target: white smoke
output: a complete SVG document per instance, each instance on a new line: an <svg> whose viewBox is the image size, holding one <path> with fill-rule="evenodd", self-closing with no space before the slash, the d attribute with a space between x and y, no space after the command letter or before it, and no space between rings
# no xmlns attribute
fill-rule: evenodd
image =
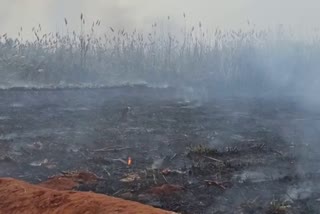
<svg viewBox="0 0 320 214"><path fill-rule="evenodd" d="M56 31L63 30L63 18L68 18L73 28L77 28L79 23L79 16L82 11L90 21L101 19L103 24L127 28L134 27L143 28L149 26L152 22L160 17L164 17L171 16L174 21L183 25L186 21L181 17L184 12L187 16L187 23L191 25L201 20L208 28L214 28L218 27L227 28L239 28L244 27L248 20L260 27L264 28L281 24L288 26L292 26L297 31L304 31L303 28L316 28L318 25L320 4L319 1L313 0L302 1L296 0L284 0L280 1L274 0L265 1L243 0L234 1L230 0L221 1L219 0L201 0L197 1L189 0L163 0L161 1L153 0L69 0L65 1L61 0L0 0L0 33L8 33L15 36L22 25L25 29L30 29L40 23L46 31Z"/></svg>

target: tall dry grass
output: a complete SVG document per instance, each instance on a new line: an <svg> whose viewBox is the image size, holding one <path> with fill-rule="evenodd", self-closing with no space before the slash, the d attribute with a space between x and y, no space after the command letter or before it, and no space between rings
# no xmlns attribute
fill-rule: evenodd
<svg viewBox="0 0 320 214"><path fill-rule="evenodd" d="M142 33L135 31L129 32L124 29L103 26L99 20L89 24L82 13L80 19L81 26L80 33L69 29L67 18L64 21L66 33L44 33L40 25L32 29L34 40L24 40L23 35L24 29L20 29L17 38L10 38L5 34L0 37L0 86L19 86L23 85L38 86L56 86L89 84L96 85L114 85L129 83L145 82L149 84L176 86L195 86L220 88L234 90L267 90L272 87L289 88L294 84L301 85L313 80L319 68L320 40L318 35L302 40L296 39L294 35L287 36L284 32L269 30L257 30L250 26L245 30L236 30L224 31L217 29L212 32L204 28L201 22L197 25L189 28L185 25L180 33L165 32L154 23L149 33ZM106 29L105 33L97 33L98 28Z"/></svg>

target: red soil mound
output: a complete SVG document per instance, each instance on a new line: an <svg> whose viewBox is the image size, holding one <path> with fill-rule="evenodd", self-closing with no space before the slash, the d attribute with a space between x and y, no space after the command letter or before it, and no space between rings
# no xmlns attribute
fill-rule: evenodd
<svg viewBox="0 0 320 214"><path fill-rule="evenodd" d="M93 193L89 193L69 191L62 191L50 189L9 178L0 179L0 214L13 214L17 213L22 214L56 214L60 213L67 214L79 213L84 214L137 214L135 213L144 214L167 214L172 213L148 206L137 203L115 198Z"/></svg>

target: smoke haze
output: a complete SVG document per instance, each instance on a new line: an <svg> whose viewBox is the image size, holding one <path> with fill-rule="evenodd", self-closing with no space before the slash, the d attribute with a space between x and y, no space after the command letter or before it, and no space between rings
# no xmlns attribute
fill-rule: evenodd
<svg viewBox="0 0 320 214"><path fill-rule="evenodd" d="M250 77L255 88L261 88L260 80L267 80L270 88L289 91L297 91L303 94L305 99L314 101L314 94L318 89L319 78L318 71L318 65L319 37L309 39L308 43L291 41L290 35L282 40L272 41L272 38L262 39L264 47L255 43L256 39L247 34L235 33L239 29L246 29L248 23L259 35L259 29L276 29L280 26L284 26L296 35L317 31L319 16L320 3L315 0L302 1L296 0L271 0L267 1L245 0L234 1L230 0L221 1L217 0L164 0L160 1L150 0L67 0L0 0L0 36L6 33L13 38L17 37L19 29L23 27L21 38L35 40L35 36L31 29L41 23L43 33L54 32L71 33L71 29L80 32L80 14L83 13L86 19L88 32L92 21L101 20L101 27L94 29L101 32L109 31L109 26L119 30L125 28L127 32L136 28L140 31L146 29L148 33L154 22L160 23L160 29L168 27L170 31L180 30L187 25L189 33L192 26L201 22L205 29L213 31L217 28L229 30L236 29L229 36L232 40L226 41L222 35L218 40L223 44L219 60L210 32L205 39L200 37L202 28L190 38L186 37L193 52L192 58L188 60L188 54L182 46L172 48L170 37L163 41L153 38L156 45L154 50L146 48L140 58L136 59L130 55L131 51L135 53L140 51L138 44L132 49L130 42L135 43L140 38L126 39L122 43L127 51L115 59L108 55L112 48L107 48L103 51L106 64L101 63L98 58L103 56L95 53L89 64L90 78L84 75L84 79L89 82L106 76L114 85L120 81L150 81L150 77L144 77L151 70L161 69L161 75L157 78L150 74L157 83L175 79L187 82L195 79L192 73L197 73L198 77L203 78L200 82L212 85L211 72L226 74L231 70L240 79L244 76L242 81L246 82ZM54 83L74 79L74 76L67 78L63 76L59 78L44 75L43 70L53 74L49 65L53 58L49 53L43 53L44 61L38 57L39 53L35 52L35 56L28 54L28 62L23 62L36 67L33 69L40 71L37 77L42 75ZM62 71L67 70L74 71L78 70L79 58L76 52L69 54L61 46L61 52L56 52L58 61L61 66L58 70ZM126 70L116 81L105 74L101 75L103 69L114 72L119 69L118 74ZM207 53L197 61L197 37L202 40L201 53ZM17 82L7 67L5 67L6 77L2 80ZM63 58L71 57L63 64L59 58L62 53L66 54ZM165 56L170 52L172 60L168 61ZM26 82L26 77L19 73L19 78ZM68 18L68 30L65 26L64 18ZM107 62L117 62L117 68ZM211 50L207 52L205 45L211 46ZM118 48L118 43L113 41L114 48ZM11 56L17 55L13 47ZM52 68L57 68L56 64L52 63ZM94 78L93 69L98 75ZM132 61L128 62L127 57L131 57ZM238 35L236 39L232 39L234 35ZM246 42L243 38L247 38L250 42ZM182 69L186 74L179 73ZM15 62L13 57L7 57ZM164 75L166 69L169 75ZM181 56L180 51L186 53ZM166 49L162 48L165 42ZM71 67L70 60L74 62ZM182 14L187 14L185 19ZM241 75L236 73L241 70ZM183 80L186 75L188 80ZM170 21L166 20L169 15ZM32 81L37 82L33 77Z"/></svg>
<svg viewBox="0 0 320 214"><path fill-rule="evenodd" d="M314 0L117 0L0 0L0 87L2 95L0 107L8 112L2 115L3 127L8 126L6 135L0 134L0 138L25 143L24 139L14 132L20 123L25 124L25 139L48 139L37 133L46 125L45 134L56 136L53 140L78 149L80 143L96 142L110 135L111 142L127 142L144 152L151 148L163 148L163 154L170 152L178 157L170 163L184 163L185 152L179 156L181 142L196 144L203 142L211 147L221 146L230 162L238 162L233 154L240 154L243 167L254 166L243 171L239 163L234 166L242 170L234 176L236 182L268 183L273 180L279 180L283 176L295 179L295 174L304 175L313 171L319 177L319 163L320 101L318 94L320 90L320 36L319 23L320 0ZM38 93L32 90L15 97L4 90L15 88L85 88L109 87L141 84L148 87L151 99L134 99L124 86L123 92L103 92L72 90L68 91L50 90ZM314 191L320 195L319 185L296 181L298 185L293 185L289 182L281 188L276 186L262 190L244 186L250 197L258 199L257 194L272 199L274 192L281 193L281 197L299 199L299 194L306 188L309 195ZM218 201L212 203L213 194L208 194L210 206L207 213L211 213L215 206L225 203L228 210L248 201L237 188L233 188ZM160 88L174 88L175 94L169 96L182 98L187 105L161 103L158 107L157 94L153 94L153 88ZM159 169L165 159L153 156L152 169ZM86 24L81 24L80 16L83 12ZM150 154L160 154L159 149L153 149ZM117 119L117 112L121 113L121 119ZM67 155L76 154L72 149ZM216 168L209 169L216 174ZM129 107L132 98L133 108ZM201 176L201 189L204 182ZM30 132L37 137L31 138ZM44 157L42 151L38 157ZM141 144L145 139L148 144ZM75 155L75 160L82 156ZM303 114L299 111L302 105ZM179 151L170 150L176 147ZM231 98L239 96L239 100ZM86 156L83 161L88 162ZM261 98L256 100L250 97Z"/></svg>
<svg viewBox="0 0 320 214"><path fill-rule="evenodd" d="M281 24L291 27L296 30L307 27L313 29L318 26L320 3L315 0L302 1L296 0L271 0L267 1L241 0L236 1L228 0L223 1L219 0L202 0L198 1L188 0L164 0L160 1L152 0L137 0L133 1L125 0L70 0L66 1L58 0L1 0L0 15L0 33L8 33L11 35L16 35L18 30L21 26L29 30L40 23L46 31L63 31L63 18L68 18L73 28L78 28L79 15L82 11L89 21L100 19L102 24L128 28L143 28L149 25L154 21L160 18L171 16L174 21L183 23L182 14L186 12L189 23L201 21L209 28L214 28L218 26L224 28L239 28L247 23L248 20L260 27L266 28Z"/></svg>

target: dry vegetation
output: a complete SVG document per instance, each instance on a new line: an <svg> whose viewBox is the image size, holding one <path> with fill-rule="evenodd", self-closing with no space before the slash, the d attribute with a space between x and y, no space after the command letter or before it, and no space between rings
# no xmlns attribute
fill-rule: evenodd
<svg viewBox="0 0 320 214"><path fill-rule="evenodd" d="M83 85L105 86L143 82L150 84L167 85L171 86L196 85L201 82L202 87L213 85L226 88L236 86L241 89L257 89L268 88L270 83L274 83L274 72L277 72L277 86L286 87L293 82L292 77L299 78L312 76L319 64L317 57L320 52L320 43L319 36L315 35L306 42L297 39L281 28L275 31L269 30L257 30L249 25L247 30L229 31L216 30L212 32L204 28L201 23L189 29L185 28L179 33L165 32L155 22L150 33L129 32L124 29L119 29L105 26L98 20L89 24L81 13L81 27L80 32L69 30L67 18L65 21L65 33L43 33L41 25L32 29L34 40L24 40L23 35L25 30L21 27L17 38L10 38L5 34L0 36L0 83L2 87L32 86L36 87L47 86L58 86ZM97 29L106 29L105 34L97 33Z"/></svg>

